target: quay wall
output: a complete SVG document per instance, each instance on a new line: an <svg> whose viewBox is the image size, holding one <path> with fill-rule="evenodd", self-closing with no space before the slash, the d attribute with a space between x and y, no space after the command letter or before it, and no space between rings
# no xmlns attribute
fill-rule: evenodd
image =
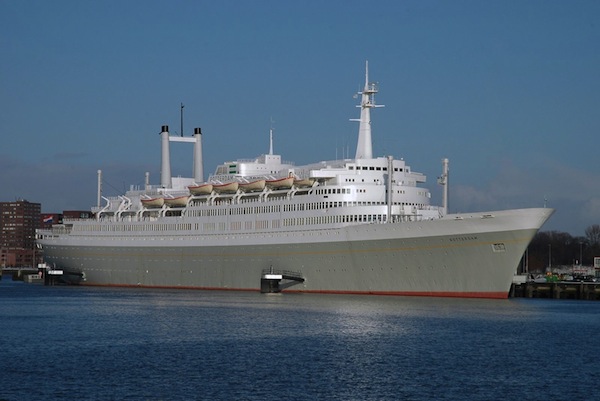
<svg viewBox="0 0 600 401"><path fill-rule="evenodd" d="M519 298L519 297L528 298L572 299L585 300L600 300L600 283L594 282L548 282L544 283L530 282L519 284L514 284L511 286L510 297Z"/></svg>

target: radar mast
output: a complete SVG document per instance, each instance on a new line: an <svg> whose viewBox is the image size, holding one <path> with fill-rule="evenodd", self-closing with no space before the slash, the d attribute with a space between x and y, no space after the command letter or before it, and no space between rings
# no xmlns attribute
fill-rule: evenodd
<svg viewBox="0 0 600 401"><path fill-rule="evenodd" d="M374 82L369 82L368 75L368 61L366 61L365 76L365 85L363 91L356 94L361 95L361 104L356 106L361 108L360 119L351 119L351 121L357 121L360 123L358 140L355 159L373 159L372 150L371 125L370 110L371 108L384 107L384 105L376 105L374 96L378 91L378 84Z"/></svg>

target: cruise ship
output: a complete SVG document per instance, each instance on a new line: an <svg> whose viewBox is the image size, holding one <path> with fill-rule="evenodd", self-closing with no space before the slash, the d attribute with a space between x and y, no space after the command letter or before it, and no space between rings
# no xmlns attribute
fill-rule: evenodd
<svg viewBox="0 0 600 401"><path fill-rule="evenodd" d="M273 153L272 129L269 152L253 159L242 159L223 163L205 180L203 170L201 129L195 128L193 137L171 136L167 125L161 131L161 184L151 185L147 172L144 187L132 187L123 196L101 197L102 172L98 171L98 202L90 219L67 219L49 229L37 230L37 242L46 264L74 282L89 285L279 292L493 298L507 298L516 269L531 239L553 212L549 207L448 214L448 159L442 159L439 184L443 185L441 206L431 205L431 192L423 186L427 177L415 171L401 159L390 156L374 157L372 153L371 109L384 106L375 103L378 84L370 82L367 63L364 88L360 93L356 157L298 166ZM193 178L171 177L170 142L186 142L193 145Z"/></svg>

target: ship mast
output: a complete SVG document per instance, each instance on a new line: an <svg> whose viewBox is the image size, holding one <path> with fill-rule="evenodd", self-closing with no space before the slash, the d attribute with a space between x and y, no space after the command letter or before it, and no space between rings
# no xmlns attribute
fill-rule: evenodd
<svg viewBox="0 0 600 401"><path fill-rule="evenodd" d="M356 94L361 95L361 104L356 106L361 108L360 119L351 119L351 121L357 121L360 123L358 140L355 159L372 159L372 150L371 127L370 108L383 107L385 105L376 105L374 96L378 91L378 87L377 83L373 82L370 83L368 77L368 61L366 61L365 76L365 85L363 91Z"/></svg>
<svg viewBox="0 0 600 401"><path fill-rule="evenodd" d="M445 216L448 212L449 202L449 160L446 158L442 158L442 175L438 179L438 184L443 186L443 194L442 205L443 213Z"/></svg>
<svg viewBox="0 0 600 401"><path fill-rule="evenodd" d="M274 122L272 118L271 117L270 135L270 140L269 155L273 155L273 124Z"/></svg>
<svg viewBox="0 0 600 401"><path fill-rule="evenodd" d="M185 106L182 102L180 105L180 136L182 137L184 136L183 121L183 110Z"/></svg>

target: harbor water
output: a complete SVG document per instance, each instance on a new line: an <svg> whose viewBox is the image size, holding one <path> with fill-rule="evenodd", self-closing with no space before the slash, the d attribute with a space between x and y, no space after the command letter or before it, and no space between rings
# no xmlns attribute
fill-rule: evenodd
<svg viewBox="0 0 600 401"><path fill-rule="evenodd" d="M592 400L600 390L600 303L596 301L535 299L485 300L406 297L293 294L266 295L252 292L236 292L83 287L50 287L13 281L5 275L0 283L0 400L421 400Z"/></svg>

